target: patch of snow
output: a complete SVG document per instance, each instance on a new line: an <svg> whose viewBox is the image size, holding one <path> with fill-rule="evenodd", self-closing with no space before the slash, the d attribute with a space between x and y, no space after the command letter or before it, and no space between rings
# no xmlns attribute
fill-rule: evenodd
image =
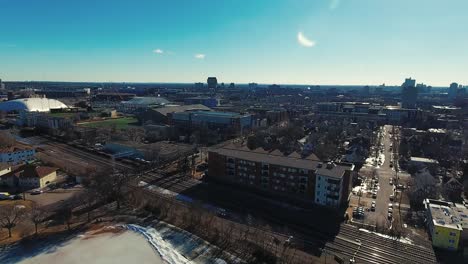
<svg viewBox="0 0 468 264"><path fill-rule="evenodd" d="M174 264L191 263L191 262L174 249L171 244L165 241L161 235L156 229L152 228L146 228L132 224L124 225L124 227L141 234L145 237L154 249L158 252L162 259L170 264Z"/></svg>
<svg viewBox="0 0 468 264"><path fill-rule="evenodd" d="M393 240L395 239L391 237L391 236L375 232L362 228L361 228L358 230L363 232L370 233L380 236L381 237L382 237ZM407 244L409 244L413 245L413 241L408 238L401 238L397 241Z"/></svg>

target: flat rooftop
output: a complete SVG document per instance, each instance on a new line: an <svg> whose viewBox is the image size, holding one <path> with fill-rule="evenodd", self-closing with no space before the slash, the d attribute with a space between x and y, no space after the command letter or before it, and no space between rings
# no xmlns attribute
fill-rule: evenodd
<svg viewBox="0 0 468 264"><path fill-rule="evenodd" d="M438 164L438 161L433 159L426 158L420 157L411 157L410 160L411 162L415 162L426 163Z"/></svg>
<svg viewBox="0 0 468 264"><path fill-rule="evenodd" d="M458 230L468 229L468 208L460 204L456 204L449 202L428 199L424 202L426 203L426 208L430 211L434 225L441 226Z"/></svg>
<svg viewBox="0 0 468 264"><path fill-rule="evenodd" d="M316 171L316 174L322 175L327 177L342 178L347 170L352 170L355 166L351 164L347 165L341 164L333 164L329 166L319 160L315 160L297 157L293 155L285 156L279 151L268 152L263 150L249 150L246 148L237 148L234 146L226 146L210 150L210 151L224 156L256 162L282 166L287 167L311 170Z"/></svg>

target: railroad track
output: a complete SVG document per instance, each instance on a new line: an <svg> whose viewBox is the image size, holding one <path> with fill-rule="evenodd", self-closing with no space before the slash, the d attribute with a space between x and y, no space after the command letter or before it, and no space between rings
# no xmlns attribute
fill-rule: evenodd
<svg viewBox="0 0 468 264"><path fill-rule="evenodd" d="M287 226L293 231L289 234L286 234L269 230L259 227L254 228L269 233L282 238L287 239L290 234L294 235L295 244L312 247L324 245L325 250L350 259L354 256L356 261L360 263L382 263L386 264L395 263L436 263L434 253L429 244L429 248L416 245L405 244L401 242L387 239L371 233L359 231L356 227L344 224L341 227L338 235L333 241L329 241L331 236L314 227L303 225L292 224L259 208L259 210L254 210L256 215L281 226ZM148 183L176 193L180 193L188 189L195 187L200 181L181 175L168 176L151 171L141 174L139 179ZM118 162L113 163L107 158L103 157L59 143L51 142L45 144L73 154L85 160L91 160L97 163L118 168L129 169L135 169L131 166L122 164ZM160 198L167 199L181 205L188 206L187 203L173 199L173 197L165 196L155 190L145 190L148 194L155 195ZM245 206L235 202L230 202L222 201L222 206L242 212L246 210ZM225 220L240 224L227 219ZM355 241L358 239L359 243Z"/></svg>
<svg viewBox="0 0 468 264"><path fill-rule="evenodd" d="M437 263L434 253L431 246L427 247L423 247L418 245L407 244L402 242L389 239L371 233L360 231L355 227L345 224L343 224L339 234L333 242L327 243L326 248L327 250L338 254L342 254L350 257L353 250L351 247L341 240L348 240L353 239L361 244L361 248L356 254L355 259L368 263L419 263L423 264L430 263Z"/></svg>

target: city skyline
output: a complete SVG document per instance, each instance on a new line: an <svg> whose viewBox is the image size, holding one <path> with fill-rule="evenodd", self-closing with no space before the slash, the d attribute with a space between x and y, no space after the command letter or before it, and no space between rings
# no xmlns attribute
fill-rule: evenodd
<svg viewBox="0 0 468 264"><path fill-rule="evenodd" d="M50 0L40 1L16 1L0 0L4 11L0 19L0 76L5 81L61 81L186 83L203 81L209 76L218 76L223 82L340 85L400 85L408 76L432 86L446 87L453 82L468 84L464 62L468 61L468 37L464 28L464 11L468 6L465 1L394 1L388 2L341 0L305 1L266 1L244 2L206 1L202 3L184 2L181 9L181 1L142 1L137 5L122 1L112 1L68 3Z"/></svg>

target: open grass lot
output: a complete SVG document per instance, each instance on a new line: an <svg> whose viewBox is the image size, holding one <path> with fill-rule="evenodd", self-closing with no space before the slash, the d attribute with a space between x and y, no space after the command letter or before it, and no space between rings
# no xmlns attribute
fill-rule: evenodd
<svg viewBox="0 0 468 264"><path fill-rule="evenodd" d="M124 117L122 118L110 119L99 121L93 121L81 123L77 124L81 126L96 128L109 127L115 125L117 129L126 129L130 126L135 125L138 121L136 118L132 117Z"/></svg>

